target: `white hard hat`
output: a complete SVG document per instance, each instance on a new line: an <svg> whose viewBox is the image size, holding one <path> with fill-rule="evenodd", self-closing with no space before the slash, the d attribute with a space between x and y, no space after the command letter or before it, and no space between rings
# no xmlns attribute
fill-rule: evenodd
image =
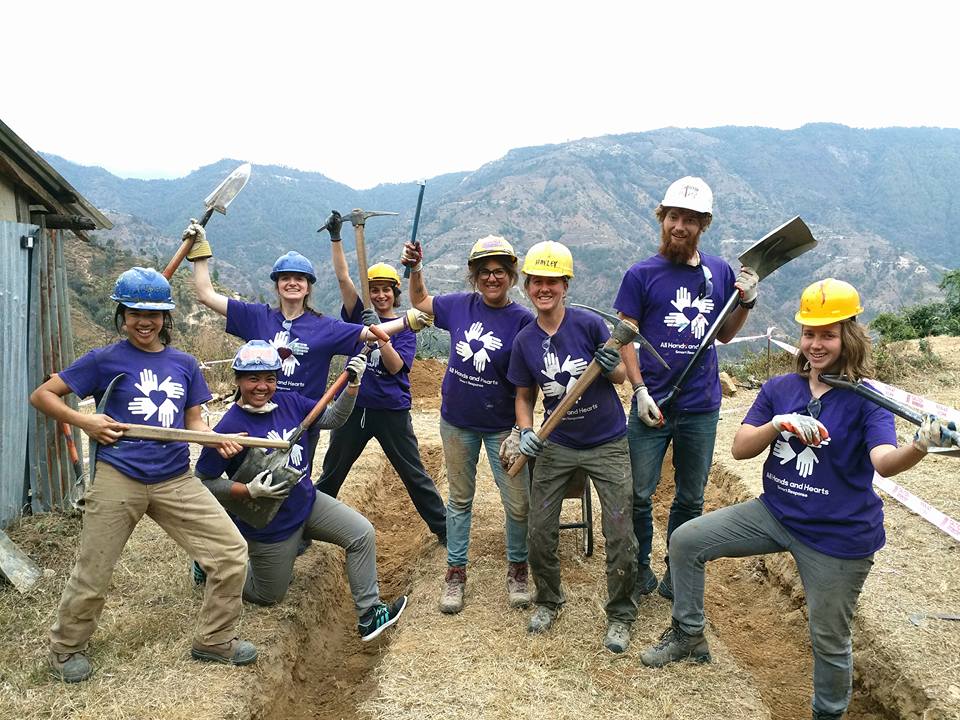
<svg viewBox="0 0 960 720"><path fill-rule="evenodd" d="M702 178L690 176L686 176L672 183L667 190L661 203L662 207L672 207L688 209L695 212L712 214L713 194L710 188Z"/></svg>

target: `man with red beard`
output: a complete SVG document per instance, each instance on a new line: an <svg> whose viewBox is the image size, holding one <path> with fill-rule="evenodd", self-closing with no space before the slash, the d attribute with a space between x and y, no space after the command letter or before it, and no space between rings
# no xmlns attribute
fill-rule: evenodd
<svg viewBox="0 0 960 720"><path fill-rule="evenodd" d="M740 295L739 306L727 317L716 338L728 342L743 325L757 298L758 275L749 267L742 267L738 277L724 259L699 251L699 238L712 222L713 193L702 178L685 176L672 184L654 213L662 226L659 253L630 267L623 278L614 305L622 318L634 322L670 366L669 370L625 346L622 352L626 373L634 391L628 423L628 437L633 478L633 524L638 543L638 569L634 600L655 590L670 600L673 596L668 557L661 583L649 566L653 532L652 501L667 448L673 442L675 493L668 520L667 541L678 526L702 514L704 491L712 459L721 398L717 354L712 346L663 414L657 403L667 395L727 300L736 289Z"/></svg>

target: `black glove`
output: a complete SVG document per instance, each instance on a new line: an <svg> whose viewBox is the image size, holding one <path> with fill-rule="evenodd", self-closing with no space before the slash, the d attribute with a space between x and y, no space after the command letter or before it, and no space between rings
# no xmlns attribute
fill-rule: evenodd
<svg viewBox="0 0 960 720"><path fill-rule="evenodd" d="M337 210L332 210L325 223L318 231L326 230L330 233L330 242L337 242L341 241L341 235L340 235L342 224L341 214Z"/></svg>

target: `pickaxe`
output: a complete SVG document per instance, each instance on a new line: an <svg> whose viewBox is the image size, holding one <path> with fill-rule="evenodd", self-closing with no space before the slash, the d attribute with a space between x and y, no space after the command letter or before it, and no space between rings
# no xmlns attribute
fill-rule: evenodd
<svg viewBox="0 0 960 720"><path fill-rule="evenodd" d="M636 336L635 344L649 351L659 363L669 371L670 367L654 347L643 335L638 332ZM621 322L621 319L614 315L589 306L577 303L570 303L571 307L576 307L590 311L598 315L608 321L615 327Z"/></svg>
<svg viewBox="0 0 960 720"><path fill-rule="evenodd" d="M354 209L353 211L342 215L343 220L349 220L353 225L355 231L358 266L360 277L361 296L364 308L372 307L370 299L368 276L368 269L364 238L364 231L366 219L376 216L396 216L398 212L378 211L365 211L361 209Z"/></svg>

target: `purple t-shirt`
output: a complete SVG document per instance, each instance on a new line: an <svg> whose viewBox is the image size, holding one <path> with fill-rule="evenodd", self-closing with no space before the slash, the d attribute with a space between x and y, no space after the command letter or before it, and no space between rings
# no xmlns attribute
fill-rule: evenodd
<svg viewBox="0 0 960 720"><path fill-rule="evenodd" d="M764 464L763 489L760 499L770 511L798 540L824 554L849 559L866 557L882 547L885 541L882 502L872 487L874 468L869 457L870 450L881 444L897 445L893 416L890 412L848 390L835 388L822 395L818 419L830 433L829 439L819 447L805 447L791 434L783 431L775 441ZM773 378L765 383L742 423L757 427L771 421L774 415L796 412L806 415L811 396L807 379L796 373Z"/></svg>
<svg viewBox="0 0 960 720"><path fill-rule="evenodd" d="M640 333L654 346L671 368L667 369L640 348L639 359L644 381L651 396L658 401L664 398L699 346L702 339L733 292L736 278L730 266L721 258L700 252L702 267L674 263L659 254L637 263L628 269L621 283L614 305L617 310L638 321ZM672 407L675 411L696 412L709 412L720 408L721 396L716 348L712 346L704 355L699 365L691 371ZM707 294L704 267L711 278L712 293Z"/></svg>
<svg viewBox="0 0 960 720"><path fill-rule="evenodd" d="M322 396L326 388L331 358L335 355L348 355L354 350L363 326L347 323L308 311L291 321L286 321L279 309L263 304L247 303L229 298L226 320L226 331L246 341L260 339L268 342L278 350L283 364L277 376L278 390L293 390L315 400ZM286 322L290 328L283 327Z"/></svg>
<svg viewBox="0 0 960 720"><path fill-rule="evenodd" d="M304 476L281 505L274 519L263 528L257 529L235 516L231 516L244 537L260 542L273 543L284 541L300 528L309 516L316 497L316 491L311 479L312 458L308 457L309 433L304 433L292 448L287 465L303 472ZM250 436L288 439L312 409L315 402L297 392L277 392L271 400L278 405L272 412L260 414L249 412L235 405L228 410L214 429L222 433L247 432ZM228 460L219 455L214 448L203 448L196 465L196 472L205 477L218 477L226 473L229 478L237 471L246 455L247 450Z"/></svg>
<svg viewBox="0 0 960 720"><path fill-rule="evenodd" d="M508 374L509 381L517 387L539 387L542 392L545 411L547 418L593 359L596 348L611 336L603 321L591 313L575 308L566 308L564 317L556 333L551 337L534 321L519 331L514 341ZM601 375L585 392L548 438L553 442L573 449L587 449L618 439L627 433L622 403L613 385Z"/></svg>
<svg viewBox="0 0 960 720"><path fill-rule="evenodd" d="M368 357L367 369L364 373L355 406L368 409L399 410L410 410L411 404L409 374L413 364L416 352L416 336L411 330L405 330L391 337L390 342L403 361L403 365L397 373L391 375L381 363L380 350L374 348ZM362 303L356 302L352 313L347 315L345 308L341 307L341 316L345 322L361 323ZM358 343L357 349L362 348L362 343Z"/></svg>
<svg viewBox="0 0 960 720"><path fill-rule="evenodd" d="M98 404L109 382L120 373L124 374L114 388L104 413L119 422L183 429L185 411L212 398L195 357L169 346L158 352L145 352L124 340L117 343L90 351L61 372L59 376L78 397L93 395ZM189 452L187 443L131 439L122 439L115 443L99 446L96 457L126 475L145 484L154 484L186 473L189 469Z"/></svg>
<svg viewBox="0 0 960 720"><path fill-rule="evenodd" d="M436 326L449 331L451 344L447 369L442 384L441 417L454 426L481 432L499 432L513 426L515 417L515 387L506 379L512 345L516 333L534 319L530 311L513 302L504 307L494 308L486 305L478 292L441 295L432 298Z"/></svg>

